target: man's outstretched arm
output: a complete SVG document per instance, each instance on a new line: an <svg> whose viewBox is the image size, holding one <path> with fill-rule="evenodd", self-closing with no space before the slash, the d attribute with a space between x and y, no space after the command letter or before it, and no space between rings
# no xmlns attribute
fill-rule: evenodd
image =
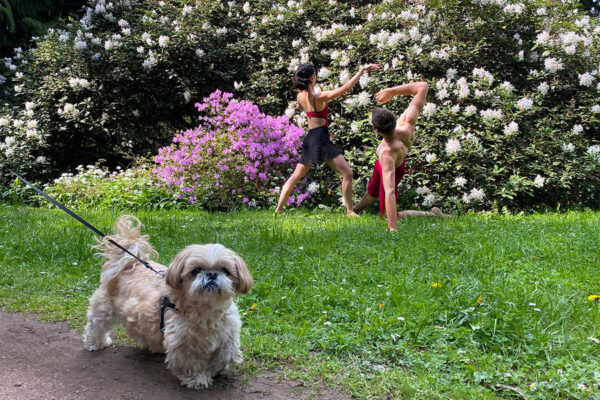
<svg viewBox="0 0 600 400"><path fill-rule="evenodd" d="M400 95L414 96L409 105L403 114L398 120L398 123L407 123L414 126L425 104L428 90L428 84L425 82L414 82L384 89L376 94L376 99L378 103L383 104L389 101L393 96Z"/></svg>
<svg viewBox="0 0 600 400"><path fill-rule="evenodd" d="M396 231L397 227L396 195L395 190L395 172L394 159L391 157L384 157L380 157L380 161L382 170L382 182L384 187L385 199L378 199L385 202L386 216L387 214L388 229L391 231Z"/></svg>

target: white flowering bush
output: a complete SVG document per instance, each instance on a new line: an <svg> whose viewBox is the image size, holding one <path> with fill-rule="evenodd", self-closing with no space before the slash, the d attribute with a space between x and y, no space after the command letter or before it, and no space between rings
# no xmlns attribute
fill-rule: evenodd
<svg viewBox="0 0 600 400"><path fill-rule="evenodd" d="M17 168L28 175L47 179L66 171L72 171L78 165L94 164L101 159L111 166L127 162L136 156L153 154L161 145L168 144L176 130L193 124L194 100L218 87L230 85L243 71L237 64L245 64L244 54L239 45L243 31L218 27L230 26L230 18L221 14L221 5L207 2L201 7L184 6L179 2L162 2L134 0L100 1L89 1L78 20L59 29L52 29L29 51L19 51L0 66L0 99L5 100L0 110L0 135L1 149L0 168L4 174L7 168Z"/></svg>
<svg viewBox="0 0 600 400"><path fill-rule="evenodd" d="M448 0L359 2L348 4L332 1L162 2L135 0L107 2L91 1L83 18L62 30L52 31L31 52L6 59L0 73L7 103L0 113L1 167L12 166L37 174L52 173L102 158L114 163L137 154L153 153L170 139L177 128L192 128L193 102L216 89L235 90L236 98L249 99L268 115L286 114L296 125L307 127L304 115L295 108L291 78L298 63L314 63L321 91L341 85L365 62L379 62L384 68L364 76L350 94L331 104L331 136L353 168L357 183L355 190L361 194L370 175L378 138L367 120L374 103L373 95L383 87L419 80L427 80L431 89L419 123L400 193L402 206L442 206L459 210L505 208L516 210L542 206L600 206L600 165L598 161L600 101L599 24L593 2L585 3L586 12L577 1ZM339 184L339 177L324 166L311 171L311 178L323 189ZM400 115L409 99L395 97L386 107ZM330 189L315 192L319 203L335 202Z"/></svg>
<svg viewBox="0 0 600 400"><path fill-rule="evenodd" d="M43 188L46 192L70 209L112 209L121 211L126 210L151 209L168 209L185 207L186 203L158 185L158 181L149 172L151 164L145 161L141 161L132 167L124 170L118 167L113 171L95 165L77 166L74 173L63 173ZM24 183L20 183L23 196L29 202L40 206L54 207L52 204L26 187Z"/></svg>

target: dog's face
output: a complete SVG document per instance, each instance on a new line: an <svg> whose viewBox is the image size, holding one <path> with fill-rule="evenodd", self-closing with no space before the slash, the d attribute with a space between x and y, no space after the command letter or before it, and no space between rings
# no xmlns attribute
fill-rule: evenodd
<svg viewBox="0 0 600 400"><path fill-rule="evenodd" d="M166 283L176 291L180 291L183 297L193 300L219 297L230 298L236 293L246 293L253 287L253 280L244 261L234 252L219 244L209 244L207 245L190 245L179 253L169 267L166 274Z"/></svg>

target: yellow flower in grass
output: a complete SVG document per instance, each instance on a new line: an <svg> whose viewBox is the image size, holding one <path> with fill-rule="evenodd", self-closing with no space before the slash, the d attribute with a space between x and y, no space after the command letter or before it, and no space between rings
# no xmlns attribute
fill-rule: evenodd
<svg viewBox="0 0 600 400"><path fill-rule="evenodd" d="M430 285L434 288L441 288L443 286L442 282L435 282Z"/></svg>
<svg viewBox="0 0 600 400"><path fill-rule="evenodd" d="M257 306L257 303L253 303L250 308L250 310L256 310Z"/></svg>
<svg viewBox="0 0 600 400"><path fill-rule="evenodd" d="M477 304L478 304L482 303L483 299L482 297L478 297L477 300Z"/></svg>
<svg viewBox="0 0 600 400"><path fill-rule="evenodd" d="M598 295L592 295L588 296L588 298L589 301L600 302L600 296Z"/></svg>
<svg viewBox="0 0 600 400"><path fill-rule="evenodd" d="M384 307L384 303L379 303L379 307L380 309Z"/></svg>

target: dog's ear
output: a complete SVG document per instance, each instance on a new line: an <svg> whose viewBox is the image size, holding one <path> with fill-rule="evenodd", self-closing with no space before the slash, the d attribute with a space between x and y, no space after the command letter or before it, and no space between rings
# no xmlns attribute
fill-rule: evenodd
<svg viewBox="0 0 600 400"><path fill-rule="evenodd" d="M167 270L165 278L166 280L166 284L170 286L176 290L180 290L182 286L182 274L185 263L188 256L188 252L184 250L180 252L169 266Z"/></svg>
<svg viewBox="0 0 600 400"><path fill-rule="evenodd" d="M240 293L248 293L252 289L253 285L253 279L244 260L238 255L234 253L233 259L237 270L237 274L236 291Z"/></svg>

